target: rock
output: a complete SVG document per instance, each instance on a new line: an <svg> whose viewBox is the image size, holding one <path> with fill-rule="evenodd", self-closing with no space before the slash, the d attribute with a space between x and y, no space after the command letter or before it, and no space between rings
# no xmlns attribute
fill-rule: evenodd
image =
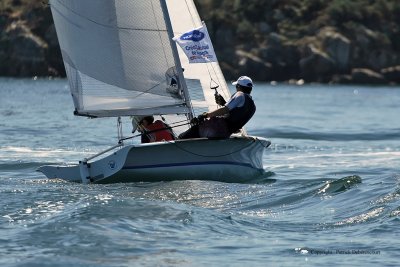
<svg viewBox="0 0 400 267"><path fill-rule="evenodd" d="M266 34L270 33L272 29L270 25L268 23L264 22L260 22L258 26L260 32L264 34Z"/></svg>
<svg viewBox="0 0 400 267"><path fill-rule="evenodd" d="M387 66L390 66L392 63L393 53L384 49L381 49L377 48L379 49L365 51L367 55L366 60L367 60L365 66L367 66L376 71L378 71Z"/></svg>
<svg viewBox="0 0 400 267"><path fill-rule="evenodd" d="M276 9L275 11L274 9L273 15L273 19L278 22L280 22L284 20L286 18L282 11L280 9Z"/></svg>
<svg viewBox="0 0 400 267"><path fill-rule="evenodd" d="M298 63L300 58L299 51L295 45L286 45L272 46L268 46L264 48L260 48L257 53L262 60L269 63L271 67L271 79L278 81L285 81L294 78L298 79L299 65Z"/></svg>
<svg viewBox="0 0 400 267"><path fill-rule="evenodd" d="M272 32L267 36L266 41L266 46L257 50L258 51L258 55L260 56L262 60L268 62L272 64L278 64L281 60L282 62L282 48L283 50L282 43L282 36L274 32Z"/></svg>
<svg viewBox="0 0 400 267"><path fill-rule="evenodd" d="M267 40L268 45L274 47L280 47L282 46L282 42L284 38L283 36L275 32L273 32L268 35Z"/></svg>
<svg viewBox="0 0 400 267"><path fill-rule="evenodd" d="M351 24L350 24L349 28L350 34L353 34L352 38L358 47L363 50L369 50L378 48L383 46L383 45L387 46L387 45L383 39L384 36L378 32L370 29L363 25L355 23Z"/></svg>
<svg viewBox="0 0 400 267"><path fill-rule="evenodd" d="M12 67L9 66L9 75L14 76L20 76L24 77L29 76L43 76L47 75L47 65L45 56L47 47L47 44L37 36L33 34L25 24L17 21L11 24L6 30L6 34L10 44L12 44L9 51L9 61Z"/></svg>
<svg viewBox="0 0 400 267"><path fill-rule="evenodd" d="M49 75L56 76L65 76L65 70L64 65L62 60L60 60L62 57L55 28L54 24L51 24L45 33L45 40L47 41L48 47L46 57L49 67Z"/></svg>
<svg viewBox="0 0 400 267"><path fill-rule="evenodd" d="M300 57L299 52L296 46L288 43L285 37L272 31L266 38L266 41L263 47L255 49L253 53L259 57L263 61L268 63L272 70L269 73L271 77L268 77L268 80L283 81L288 80L292 78L298 78L298 70L299 72L298 62Z"/></svg>
<svg viewBox="0 0 400 267"><path fill-rule="evenodd" d="M387 68L385 68L381 70L381 74L385 77L385 79L391 82L400 83L400 65L396 66L394 66Z"/></svg>
<svg viewBox="0 0 400 267"><path fill-rule="evenodd" d="M8 59L7 54L3 51L0 50L0 63L1 61L0 68L0 73L2 76L7 74L8 73L8 69L7 71L9 64L10 66ZM1 46L1 42L0 44Z"/></svg>
<svg viewBox="0 0 400 267"><path fill-rule="evenodd" d="M308 56L303 58L299 61L300 73L301 77L307 81L317 81L321 82L328 76L332 75L334 72L334 61L325 53L318 49L313 45L309 45L308 48L308 53L307 51Z"/></svg>
<svg viewBox="0 0 400 267"><path fill-rule="evenodd" d="M319 38L321 38L324 49L329 56L335 61L336 67L340 71L347 71L349 67L350 54L351 50L351 41L343 35L337 32L334 28L330 27L324 27L319 33Z"/></svg>
<svg viewBox="0 0 400 267"><path fill-rule="evenodd" d="M330 83L333 84L351 84L353 83L351 75L333 75L331 80Z"/></svg>
<svg viewBox="0 0 400 267"><path fill-rule="evenodd" d="M47 42L49 47L59 47L58 39L57 36L55 26L54 24L51 24L48 28L46 32L45 31L45 36L44 36Z"/></svg>
<svg viewBox="0 0 400 267"><path fill-rule="evenodd" d="M368 68L375 71L379 71L383 68L389 66L398 64L397 55L398 53L392 50L392 45L390 40L385 33L377 31L372 30L361 24L353 23L351 27L349 25L349 35L351 35L353 46L351 54L352 62L353 67L357 68L361 66L364 68Z"/></svg>
<svg viewBox="0 0 400 267"><path fill-rule="evenodd" d="M369 69L357 68L352 70L351 75L351 81L352 83L361 84L369 84L373 85L382 84L387 84L387 82L383 76L383 75Z"/></svg>
<svg viewBox="0 0 400 267"><path fill-rule="evenodd" d="M241 50L237 50L236 53L239 59L239 65L241 74L242 73L247 73L252 76L253 80L264 81L270 81L272 78L272 66L269 62L265 62L260 58L251 53Z"/></svg>
<svg viewBox="0 0 400 267"><path fill-rule="evenodd" d="M235 38L235 36L234 32L232 28L225 24L222 24L217 26L213 26L214 32L212 32L213 43L215 50L219 52L218 53L217 55L219 60L226 61L227 61L232 58L232 56L235 52L234 45L225 45L231 43L231 40Z"/></svg>

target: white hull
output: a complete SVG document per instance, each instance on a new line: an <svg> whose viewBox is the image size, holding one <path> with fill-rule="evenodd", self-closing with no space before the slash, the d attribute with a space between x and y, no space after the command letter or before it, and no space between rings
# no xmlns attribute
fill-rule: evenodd
<svg viewBox="0 0 400 267"><path fill-rule="evenodd" d="M217 140L203 139L179 140L171 142L164 142L125 146L113 153L99 160L78 165L70 166L42 166L38 170L50 178L58 178L69 181L78 182L108 183L131 182L146 182L176 180L212 180L226 182L243 182L256 178L264 173L262 158L264 149L271 144L268 140L256 137L233 137L228 139Z"/></svg>

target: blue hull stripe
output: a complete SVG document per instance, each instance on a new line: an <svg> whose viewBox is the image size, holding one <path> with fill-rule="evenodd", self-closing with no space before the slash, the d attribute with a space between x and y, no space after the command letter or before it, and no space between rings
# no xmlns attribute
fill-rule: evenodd
<svg viewBox="0 0 400 267"><path fill-rule="evenodd" d="M262 169L255 168L250 164L237 162L225 161L211 161L209 162L194 162L178 163L158 164L151 165L131 166L125 166L121 169L140 169L153 168L168 167L189 166L211 165L233 165L247 167L252 168L258 170L264 170Z"/></svg>

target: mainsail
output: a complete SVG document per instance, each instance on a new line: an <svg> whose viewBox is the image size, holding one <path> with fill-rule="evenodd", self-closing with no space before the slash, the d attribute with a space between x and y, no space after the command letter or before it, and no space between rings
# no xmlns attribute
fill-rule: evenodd
<svg viewBox="0 0 400 267"><path fill-rule="evenodd" d="M51 8L73 99L77 115L99 117L162 114L188 114L192 112L190 102L196 109L196 113L216 108L211 87L218 85L218 90L225 98L229 98L229 91L217 62L202 64L190 64L181 49L178 57L176 44L172 42L171 37L203 25L192 0L150 0L142 1L120 0L50 0Z"/></svg>

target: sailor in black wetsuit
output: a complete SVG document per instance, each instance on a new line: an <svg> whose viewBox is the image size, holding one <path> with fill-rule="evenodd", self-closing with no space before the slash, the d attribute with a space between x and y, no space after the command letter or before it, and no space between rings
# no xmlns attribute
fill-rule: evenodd
<svg viewBox="0 0 400 267"><path fill-rule="evenodd" d="M218 95L215 96L217 104L223 107L214 111L202 114L193 120L195 125L185 132L180 135L179 138L183 139L204 137L211 138L227 138L233 133L238 132L252 117L256 111L256 107L252 98L250 95L253 87L253 82L248 76L241 76L237 81L232 83L232 84L236 86L236 92L227 103L222 96Z"/></svg>

